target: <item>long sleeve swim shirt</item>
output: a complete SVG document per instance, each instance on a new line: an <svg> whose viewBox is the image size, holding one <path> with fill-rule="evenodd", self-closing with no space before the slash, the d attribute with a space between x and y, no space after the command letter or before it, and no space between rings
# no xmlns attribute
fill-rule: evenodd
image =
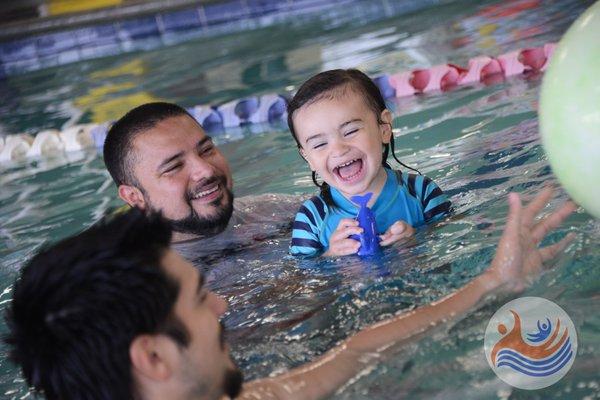
<svg viewBox="0 0 600 400"><path fill-rule="evenodd" d="M379 235L385 233L389 227L397 221L402 220L414 227L433 222L442 218L449 212L451 202L438 186L430 178L420 175L403 173L386 168L386 181L380 194L371 208L376 217L376 223ZM346 198L336 189L331 187L331 193L334 204L328 205L320 194L304 202L297 213L294 221L290 251L291 255L309 257L319 255L328 250L330 237L336 229L341 219L348 218L355 218L358 213L359 207Z"/></svg>

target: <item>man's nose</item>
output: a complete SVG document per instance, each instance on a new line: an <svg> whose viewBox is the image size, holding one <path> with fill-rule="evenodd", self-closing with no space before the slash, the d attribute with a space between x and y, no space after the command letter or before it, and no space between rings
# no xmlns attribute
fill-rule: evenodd
<svg viewBox="0 0 600 400"><path fill-rule="evenodd" d="M211 292L211 294L213 298L211 304L213 311L217 317L224 315L228 308L228 303L226 299L225 299L221 296Z"/></svg>
<svg viewBox="0 0 600 400"><path fill-rule="evenodd" d="M198 181L212 177L214 174L214 169L211 163L199 156L196 155L191 158L190 164L191 171L190 175L192 180Z"/></svg>

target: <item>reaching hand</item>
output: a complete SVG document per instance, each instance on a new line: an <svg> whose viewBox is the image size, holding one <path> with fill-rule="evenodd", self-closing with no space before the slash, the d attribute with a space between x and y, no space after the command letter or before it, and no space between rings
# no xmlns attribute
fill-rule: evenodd
<svg viewBox="0 0 600 400"><path fill-rule="evenodd" d="M330 238L329 247L327 251L322 255L327 256L343 256L357 253L360 247L360 242L349 237L349 236L354 234L358 235L364 231L359 225L358 221L350 218L344 218L346 219L341 219L336 229Z"/></svg>
<svg viewBox="0 0 600 400"><path fill-rule="evenodd" d="M415 229L410 225L404 221L399 220L392 224L384 234L379 236L381 240L379 244L382 246L386 246L394 243L400 240L406 238L411 237L415 234Z"/></svg>
<svg viewBox="0 0 600 400"><path fill-rule="evenodd" d="M505 228L497 248L496 254L490 268L486 272L491 282L499 285L508 284L516 290L521 289L526 280L539 274L542 268L543 262L551 259L559 253L574 239L575 235L571 233L557 243L543 248L538 248L538 245L547 234L559 226L577 207L572 201L567 202L551 214L536 221L536 217L552 197L553 189L547 186L528 205L523 208L518 193L509 193L509 211Z"/></svg>

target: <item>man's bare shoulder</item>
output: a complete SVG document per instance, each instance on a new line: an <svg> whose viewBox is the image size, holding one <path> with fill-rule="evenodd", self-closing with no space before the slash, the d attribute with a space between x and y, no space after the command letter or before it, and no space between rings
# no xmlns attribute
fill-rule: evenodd
<svg viewBox="0 0 600 400"><path fill-rule="evenodd" d="M244 207L251 206L262 203L267 203L271 205L276 204L288 205L287 204L298 205L311 196L303 193L299 195L295 194L266 193L258 195L250 195L241 197L234 200L234 204Z"/></svg>
<svg viewBox="0 0 600 400"><path fill-rule="evenodd" d="M254 220L259 219L266 220L280 220L281 218L293 220L296 212L302 203L310 196L308 195L295 195L267 193L266 194L246 196L239 198L234 201L234 209L246 220Z"/></svg>
<svg viewBox="0 0 600 400"><path fill-rule="evenodd" d="M231 220L224 231L214 236L206 238L199 238L174 244L173 248L182 256L196 265L202 264L208 259L221 259L224 255L229 254L233 251L237 252L263 245L265 239L277 237L286 238L289 234L296 211L308 196L298 195L274 194L266 194L246 196L234 199L234 209Z"/></svg>

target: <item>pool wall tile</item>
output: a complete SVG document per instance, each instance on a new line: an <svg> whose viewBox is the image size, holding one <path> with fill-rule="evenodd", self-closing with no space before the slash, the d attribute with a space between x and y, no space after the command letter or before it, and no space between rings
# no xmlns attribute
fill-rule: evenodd
<svg viewBox="0 0 600 400"><path fill-rule="evenodd" d="M123 40L119 43L124 52L135 51L146 51L155 49L163 45L163 40L161 36L151 36L142 39L134 40Z"/></svg>
<svg viewBox="0 0 600 400"><path fill-rule="evenodd" d="M95 44L104 44L115 43L119 41L117 31L112 24L110 25L104 25L80 29L81 36L78 36L78 40L80 44L86 44L90 43Z"/></svg>
<svg viewBox="0 0 600 400"><path fill-rule="evenodd" d="M121 53L121 48L119 43L111 43L113 44L92 45L81 47L80 52L82 59L89 59L102 57L115 55Z"/></svg>
<svg viewBox="0 0 600 400"><path fill-rule="evenodd" d="M31 59L15 61L8 63L4 64L6 68L6 72L10 75L23 73L37 70L41 68L41 66L38 59L36 57L35 59Z"/></svg>
<svg viewBox="0 0 600 400"><path fill-rule="evenodd" d="M342 10L354 9L363 16L364 23L398 14L414 11L437 4L444 0L333 0L329 1L315 0L229 0L144 16L139 16L117 21L33 36L0 43L0 67L4 74L9 75L18 74L48 66L61 65L88 59L114 55L126 52L152 50L162 46L175 44L200 37L207 37L261 28L281 23L300 25L319 18L329 28L346 24Z"/></svg>
<svg viewBox="0 0 600 400"><path fill-rule="evenodd" d="M172 31L179 31L188 30L196 28L200 28L202 25L199 14L197 9L191 9L187 10L179 11L161 14L162 24L163 22L163 28L165 32Z"/></svg>
<svg viewBox="0 0 600 400"><path fill-rule="evenodd" d="M60 64L58 55L50 55L46 56L43 56L39 58L39 63L42 68L49 68L57 66L61 65Z"/></svg>
<svg viewBox="0 0 600 400"><path fill-rule="evenodd" d="M230 2L218 3L214 3L203 6L203 9L207 25L212 25L225 22L231 22L249 15L247 7L240 1L228 1Z"/></svg>
<svg viewBox="0 0 600 400"><path fill-rule="evenodd" d="M128 20L120 22L118 30L118 36L123 40L133 40L144 39L150 37L159 37L160 33L155 16L139 18L132 20Z"/></svg>
<svg viewBox="0 0 600 400"><path fill-rule="evenodd" d="M81 58L80 51L77 49L73 49L73 50L61 52L58 56L58 60L60 65L76 62L81 60Z"/></svg>
<svg viewBox="0 0 600 400"><path fill-rule="evenodd" d="M71 50L77 47L78 43L72 32L59 32L41 36L36 39L36 49L37 55L41 57L55 54Z"/></svg>
<svg viewBox="0 0 600 400"><path fill-rule="evenodd" d="M279 0L248 0L246 1L248 8L249 14L256 17L275 12L281 10L282 4L286 3Z"/></svg>
<svg viewBox="0 0 600 400"><path fill-rule="evenodd" d="M26 38L28 39L23 39L12 42L4 43L0 45L0 59L4 62L19 61L17 60L32 59L37 58L37 54L36 50L35 41L33 38Z"/></svg>

